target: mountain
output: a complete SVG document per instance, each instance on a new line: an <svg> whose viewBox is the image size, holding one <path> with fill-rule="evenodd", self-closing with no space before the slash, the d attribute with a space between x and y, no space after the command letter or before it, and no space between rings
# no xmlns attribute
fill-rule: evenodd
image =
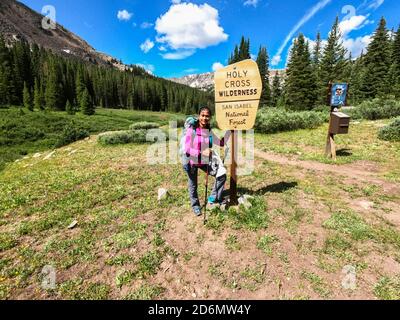
<svg viewBox="0 0 400 320"><path fill-rule="evenodd" d="M270 79L270 85L272 85L275 76L277 73L280 78L281 82L283 82L285 78L286 74L286 69L273 69L269 70L270 74L269 81Z"/></svg>
<svg viewBox="0 0 400 320"><path fill-rule="evenodd" d="M174 82L190 86L190 87L200 89L204 91L208 91L213 89L214 85L214 73L210 72L209 73L197 74L188 75L180 78L173 78L167 79Z"/></svg>
<svg viewBox="0 0 400 320"><path fill-rule="evenodd" d="M188 75L180 78L173 78L167 79L174 82L182 84L187 85L193 88L197 88L202 90L207 91L213 90L214 84L214 73L210 72L209 73L197 74ZM286 69L274 69L270 71L270 83L271 86L276 73L280 76L282 82L286 74Z"/></svg>
<svg viewBox="0 0 400 320"><path fill-rule="evenodd" d="M66 56L74 56L82 60L101 65L110 65L123 71L129 69L130 66L125 65L120 61L106 54L97 51L85 41L73 33L64 28L63 26L57 23L55 29L46 29L42 27L42 22L45 18L40 14L34 11L25 5L15 0L0 0L0 33L4 38L8 45L12 45L14 42L24 40L31 44L34 43L44 48L52 50L54 53Z"/></svg>

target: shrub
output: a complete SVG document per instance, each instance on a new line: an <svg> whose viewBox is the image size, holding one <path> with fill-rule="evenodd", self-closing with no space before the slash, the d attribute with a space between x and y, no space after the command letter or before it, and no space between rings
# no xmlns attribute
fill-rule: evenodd
<svg viewBox="0 0 400 320"><path fill-rule="evenodd" d="M395 120L395 121L389 125L384 127L379 130L378 137L379 139L389 141L400 141L400 117L396 119Z"/></svg>
<svg viewBox="0 0 400 320"><path fill-rule="evenodd" d="M349 115L351 115L353 119L364 119L371 120L386 119L395 117L400 116L400 101L396 101L396 100L392 98L388 99L376 98L376 99L365 101L359 105L354 109L349 111Z"/></svg>
<svg viewBox="0 0 400 320"><path fill-rule="evenodd" d="M295 112L289 112L282 109L268 109L266 110L261 110L258 114L256 120L255 128L258 132L263 133L274 133L286 131L291 131L301 129L311 129L316 128L321 125L325 122L329 121L329 112L324 113L320 112L311 111Z"/></svg>
<svg viewBox="0 0 400 320"><path fill-rule="evenodd" d="M81 140L89 136L89 132L73 123L68 123L64 128L62 132L55 145L56 148L59 148L63 146L67 145L76 141Z"/></svg>
<svg viewBox="0 0 400 320"><path fill-rule="evenodd" d="M130 130L135 130L146 129L144 130L151 129L156 129L160 127L160 125L156 123L152 122L138 122L136 123L135 123L130 126Z"/></svg>
<svg viewBox="0 0 400 320"><path fill-rule="evenodd" d="M98 142L103 145L115 145L119 144L138 143L145 143L146 141L146 137L147 131L145 130L131 130L129 131L120 131L107 133L103 134L98 137Z"/></svg>

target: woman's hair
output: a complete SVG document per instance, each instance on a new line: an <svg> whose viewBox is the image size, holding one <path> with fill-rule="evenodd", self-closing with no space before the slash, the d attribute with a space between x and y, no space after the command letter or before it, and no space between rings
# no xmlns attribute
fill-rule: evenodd
<svg viewBox="0 0 400 320"><path fill-rule="evenodd" d="M212 112L210 108L206 106L204 106L200 108L198 113L199 115L204 111L208 111L210 115L210 117L212 116Z"/></svg>

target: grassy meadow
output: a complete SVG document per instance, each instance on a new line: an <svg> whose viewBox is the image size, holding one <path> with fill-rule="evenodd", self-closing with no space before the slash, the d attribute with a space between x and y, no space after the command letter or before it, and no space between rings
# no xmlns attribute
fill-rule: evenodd
<svg viewBox="0 0 400 320"><path fill-rule="evenodd" d="M127 129L132 122L145 120L165 124L176 115L100 109L92 119L77 115L73 118L91 132L90 138L53 150L53 136L57 131L55 123L69 120L71 116L49 113L42 130L48 139L1 146L2 155L12 153L0 172L0 299L372 299L400 299L400 143L379 141L377 137L378 128L390 122L386 120L356 122L351 124L350 135L337 136L338 158L336 164L324 157L327 124L314 129L266 135L256 134L255 170L251 175L239 177L239 193L252 195L252 208L209 212L207 224L192 214L188 200L186 176L180 164L151 166L145 161L148 145L138 144L103 146L97 142L97 132ZM55 288L42 288L44 266L51 266L55 271ZM157 202L157 192L160 187L168 188L170 197ZM204 193L204 173L199 174L199 195ZM19 125L30 128L28 119L15 121ZM27 117L46 117L38 112ZM67 229L73 221L78 221L75 228Z"/></svg>

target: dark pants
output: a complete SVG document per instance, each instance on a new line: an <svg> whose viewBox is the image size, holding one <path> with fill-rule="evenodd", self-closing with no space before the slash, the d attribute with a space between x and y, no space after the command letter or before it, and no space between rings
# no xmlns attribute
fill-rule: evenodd
<svg viewBox="0 0 400 320"><path fill-rule="evenodd" d="M191 205L193 209L201 207L198 195L198 170L199 168L203 171L207 173L207 169L208 165L196 166L192 166L189 164L182 166L188 175L188 186L189 194ZM215 200L216 202L221 203L223 199L224 186L227 179L226 175L217 178L216 179L211 195Z"/></svg>

